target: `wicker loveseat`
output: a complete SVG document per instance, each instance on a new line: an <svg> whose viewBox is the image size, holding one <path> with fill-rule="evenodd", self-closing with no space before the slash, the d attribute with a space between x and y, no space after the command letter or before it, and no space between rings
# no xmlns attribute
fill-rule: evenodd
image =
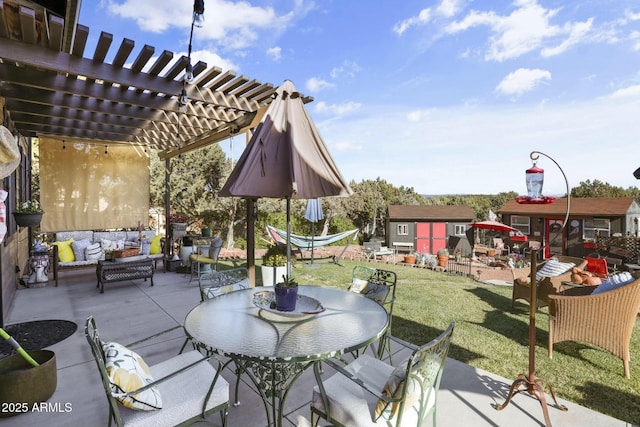
<svg viewBox="0 0 640 427"><path fill-rule="evenodd" d="M635 281L622 287L593 295L594 287L582 287L569 290L561 295L549 295L549 336L548 349L550 359L553 354L553 344L564 341L579 341L592 344L608 351L623 361L625 378L630 378L629 362L630 358L630 341L633 329L640 307L640 280L636 277Z"/></svg>
<svg viewBox="0 0 640 427"><path fill-rule="evenodd" d="M58 275L61 270L72 269L95 268L98 264L99 258L77 260L75 254L70 258L64 256L62 261L60 251L63 246L58 244L62 242L72 242L88 241L94 244L101 244L103 240L112 242L123 241L127 245L137 245L140 234L138 231L89 231L69 231L57 232L55 235L55 242L53 246L52 257L51 261L55 285L58 286ZM153 239L156 234L155 230L145 230L141 232L143 239ZM150 253L147 257L154 259L154 268L159 259L163 258L162 248L159 253Z"/></svg>
<svg viewBox="0 0 640 427"><path fill-rule="evenodd" d="M538 298L537 308L543 307L548 305L549 295L553 294L557 294L572 287L562 283L571 281L571 269L568 269L565 273L551 277L545 277L537 281L537 300ZM531 278L515 277L516 272L521 272L521 269L513 269L514 277L512 299L512 307L514 307L516 299L522 299L529 302L530 298L530 282ZM556 256L559 262L564 263L570 263L574 264L575 268L582 270L587 266L587 261L581 258L562 256ZM540 271L549 260L537 264L537 271Z"/></svg>

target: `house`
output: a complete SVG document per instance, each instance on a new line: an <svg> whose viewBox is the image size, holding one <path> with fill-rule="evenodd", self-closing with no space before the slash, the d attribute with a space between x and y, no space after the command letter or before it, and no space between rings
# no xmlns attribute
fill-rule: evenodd
<svg viewBox="0 0 640 427"><path fill-rule="evenodd" d="M386 232L387 246L392 247L399 251L435 254L439 249L447 247L451 250L458 247L458 242L465 242L462 251L468 254L471 250L467 241L465 233L475 216L474 211L469 206L452 205L440 206L418 205L388 205L385 228Z"/></svg>
<svg viewBox="0 0 640 427"><path fill-rule="evenodd" d="M613 198L573 198L569 199L569 212L565 229L561 228L567 213L567 198L560 198L549 204L518 204L514 198L505 203L497 212L502 215L503 222L521 231L529 241L543 242L545 259L555 254L579 257L595 252L596 237L605 238L613 235L639 237L640 206L633 197ZM523 246L521 241L512 240L508 243L513 247Z"/></svg>

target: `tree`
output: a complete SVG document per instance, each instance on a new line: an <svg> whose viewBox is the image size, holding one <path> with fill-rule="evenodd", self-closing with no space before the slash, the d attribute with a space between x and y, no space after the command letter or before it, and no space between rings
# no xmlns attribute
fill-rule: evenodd
<svg viewBox="0 0 640 427"><path fill-rule="evenodd" d="M633 197L629 191L619 187L614 186L596 179L592 183L591 180L581 181L578 187L571 188L571 196L574 197L629 197L629 196Z"/></svg>

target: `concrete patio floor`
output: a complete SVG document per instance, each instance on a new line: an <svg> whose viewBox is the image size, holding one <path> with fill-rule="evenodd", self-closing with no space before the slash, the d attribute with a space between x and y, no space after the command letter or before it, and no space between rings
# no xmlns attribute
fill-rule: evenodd
<svg viewBox="0 0 640 427"><path fill-rule="evenodd" d="M1 427L21 427L29 425L47 425L51 427L87 427L108 425L108 407L97 370L84 335L85 320L90 314L95 317L102 338L125 344L181 324L189 310L200 302L197 282L189 283L189 277L175 273L164 273L160 267L154 277L155 287L141 280L107 284L103 295L96 288L95 273L89 270L61 272L59 288L52 281L44 288L23 288L18 291L7 324L46 319L71 320L79 326L74 335L50 347L56 354L58 374L57 390L48 402L62 410L42 413L29 413L0 420ZM518 394L503 411L496 411L492 405L503 403L513 379L507 379L475 368L449 358L446 364L437 403L437 425L442 426L544 426L544 419L539 402L526 394ZM553 426L608 426L631 427L631 425L566 401L560 400L569 409L565 413L549 405L549 413ZM310 419L309 403L315 380L310 369L294 385L287 400L285 426L306 425L304 419ZM244 427L266 426L266 418L260 398L243 382L240 388L240 407L230 407L228 425ZM147 345L136 349L150 365L175 355L184 341L184 334L179 329ZM232 388L235 384L235 376L230 370L222 373ZM220 420L217 414L210 419L217 424ZM394 360L400 360L403 356L397 355ZM327 368L324 375L332 375Z"/></svg>

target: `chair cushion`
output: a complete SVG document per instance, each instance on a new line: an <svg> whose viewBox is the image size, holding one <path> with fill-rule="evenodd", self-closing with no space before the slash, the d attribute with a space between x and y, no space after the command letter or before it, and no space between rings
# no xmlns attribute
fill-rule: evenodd
<svg viewBox="0 0 640 427"><path fill-rule="evenodd" d="M368 298L372 299L381 304L385 302L387 297L389 293L389 287L383 284L373 283L369 282L366 287L366 290L362 293Z"/></svg>
<svg viewBox="0 0 640 427"><path fill-rule="evenodd" d="M352 291L352 292L361 293L365 292L367 288L368 282L367 280L357 278L353 278L350 288L348 289Z"/></svg>
<svg viewBox="0 0 640 427"><path fill-rule="evenodd" d="M204 401L216 371L210 363L202 362L172 378L159 384L158 387L163 398L163 408L158 411L134 411L123 408L120 412L124 424L140 427L147 426L151 427L175 425L182 425L186 419L196 416L202 413ZM203 355L195 351L189 351L150 367L155 378L161 378L183 367L202 359ZM229 384L223 377L219 375L206 406L207 411L229 401Z"/></svg>
<svg viewBox="0 0 640 427"><path fill-rule="evenodd" d="M66 241L61 241L53 242L53 246L54 245L58 246L58 254L60 262L70 262L75 261L74 253L71 245L74 240L75 239L71 238Z"/></svg>
<svg viewBox="0 0 640 427"><path fill-rule="evenodd" d="M536 273L536 279L539 280L545 277L555 277L563 274L567 272L572 268L575 267L575 263L565 263L561 262L556 258L550 258Z"/></svg>
<svg viewBox="0 0 640 427"><path fill-rule="evenodd" d="M154 379L149 368L142 358L135 352L115 342L103 343L103 349L105 356L105 364L111 385L111 389L115 398L127 408L146 411L160 409L162 408L162 399L159 391L157 387L153 387L140 393L126 397L117 396L118 393L126 393L135 390L153 382Z"/></svg>
<svg viewBox="0 0 640 427"><path fill-rule="evenodd" d="M72 241L71 245L74 255L75 261L86 261L86 247L92 242L88 239L81 239L83 240Z"/></svg>
<svg viewBox="0 0 640 427"><path fill-rule="evenodd" d="M160 235L156 235L151 238L150 249L150 254L162 254L161 241L162 236Z"/></svg>
<svg viewBox="0 0 640 427"><path fill-rule="evenodd" d="M236 283L220 286L213 286L209 287L203 286L202 290L205 295L207 299L211 299L220 296L220 295L244 289L248 289L250 285L248 277Z"/></svg>
<svg viewBox="0 0 640 427"><path fill-rule="evenodd" d="M617 274L613 275L604 281L594 289L591 295L594 295L613 290L623 286L631 283L635 281L635 278L628 272L624 272Z"/></svg>

